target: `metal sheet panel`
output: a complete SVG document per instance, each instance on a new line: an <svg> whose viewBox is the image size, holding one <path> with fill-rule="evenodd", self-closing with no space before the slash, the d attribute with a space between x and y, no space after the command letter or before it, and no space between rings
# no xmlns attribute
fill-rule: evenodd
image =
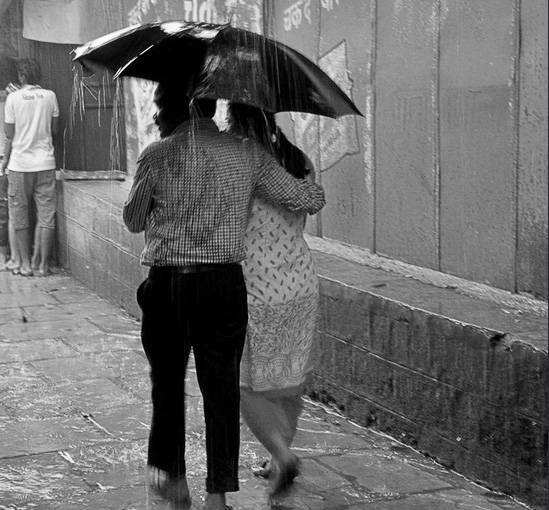
<svg viewBox="0 0 549 510"><path fill-rule="evenodd" d="M547 202L548 180L548 61L548 0L522 2L522 32L520 70L520 104L519 131L520 148L518 166L518 221L517 290L531 293L547 300L548 268L548 207Z"/></svg>
<svg viewBox="0 0 549 510"><path fill-rule="evenodd" d="M436 131L435 120L436 80L437 0L384 0L378 2L376 86L376 252L411 263L436 269L438 265L437 214L437 170L434 158Z"/></svg>
<svg viewBox="0 0 549 510"><path fill-rule="evenodd" d="M441 269L451 274L510 290L514 288L515 210L514 198L515 194L514 76L515 60L515 0L478 0L462 2L448 2L441 29L440 78L441 158Z"/></svg>

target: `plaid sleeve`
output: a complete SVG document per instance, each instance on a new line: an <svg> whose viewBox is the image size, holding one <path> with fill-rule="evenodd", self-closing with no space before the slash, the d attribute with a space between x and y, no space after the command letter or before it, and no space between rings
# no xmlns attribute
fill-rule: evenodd
<svg viewBox="0 0 549 510"><path fill-rule="evenodd" d="M259 171L256 186L256 191L265 198L271 201L279 204L291 211L302 211L311 214L315 214L323 208L326 202L324 190L321 185L302 179L297 179L292 176L276 162L276 160L264 151L258 152L259 166Z"/></svg>
<svg viewBox="0 0 549 510"><path fill-rule="evenodd" d="M142 232L145 228L146 220L152 204L153 181L152 168L148 161L147 155L142 155L137 162L137 169L131 189L123 208L123 221L130 232L135 233Z"/></svg>

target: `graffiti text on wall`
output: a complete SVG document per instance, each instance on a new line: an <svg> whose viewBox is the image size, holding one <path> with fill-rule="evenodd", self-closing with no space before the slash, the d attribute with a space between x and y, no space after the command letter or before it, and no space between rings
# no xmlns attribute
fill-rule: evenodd
<svg viewBox="0 0 549 510"><path fill-rule="evenodd" d="M284 15L284 30L288 32L294 29L299 29L303 21L306 20L311 26L312 22L311 5L311 0L298 0L283 11ZM334 9L337 4L338 6L341 0L321 0L321 6L326 10L330 11Z"/></svg>
<svg viewBox="0 0 549 510"><path fill-rule="evenodd" d="M339 5L340 1L341 0L321 0L321 4L323 8L329 11L333 10L335 6L335 5Z"/></svg>
<svg viewBox="0 0 549 510"><path fill-rule="evenodd" d="M184 21L194 21L212 23L213 21L213 16L214 8L212 0L186 0L183 2L184 14Z"/></svg>
<svg viewBox="0 0 549 510"><path fill-rule="evenodd" d="M185 21L202 22L214 22L215 18L215 5L214 0L184 0L179 6L172 0L169 7L165 6L166 10L172 10L178 8L179 13L183 9L183 17ZM129 11L128 18L130 24L140 24L150 11L154 14L155 10L160 9L157 6L159 0L138 0L132 9ZM160 16L161 19L165 16Z"/></svg>
<svg viewBox="0 0 549 510"><path fill-rule="evenodd" d="M290 31L294 28L299 29L304 17L310 25L312 23L311 10L311 0L299 0L284 10L284 27L285 31Z"/></svg>

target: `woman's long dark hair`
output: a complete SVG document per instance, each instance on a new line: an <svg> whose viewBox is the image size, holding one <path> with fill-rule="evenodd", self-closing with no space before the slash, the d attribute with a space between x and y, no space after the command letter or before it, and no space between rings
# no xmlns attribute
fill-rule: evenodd
<svg viewBox="0 0 549 510"><path fill-rule="evenodd" d="M255 139L271 153L279 163L282 166L293 176L302 179L311 172L307 164L307 158L301 150L290 142L275 122L274 114L260 109L244 105L236 104L230 106L231 119L229 125L229 130L233 132L238 132L245 136Z"/></svg>

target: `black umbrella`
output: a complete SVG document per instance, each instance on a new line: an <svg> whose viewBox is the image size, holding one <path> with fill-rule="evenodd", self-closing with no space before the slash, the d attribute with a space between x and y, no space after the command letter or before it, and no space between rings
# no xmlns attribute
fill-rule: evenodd
<svg viewBox="0 0 549 510"><path fill-rule="evenodd" d="M162 82L180 82L192 97L224 98L232 102L250 105L273 112L291 111L317 114L334 118L350 114L362 115L355 105L332 79L314 63L298 52L279 42L261 35L227 25L170 21L143 24L122 29L84 44L74 51L74 59L80 62L85 69L106 68L114 73L114 77L127 76Z"/></svg>

